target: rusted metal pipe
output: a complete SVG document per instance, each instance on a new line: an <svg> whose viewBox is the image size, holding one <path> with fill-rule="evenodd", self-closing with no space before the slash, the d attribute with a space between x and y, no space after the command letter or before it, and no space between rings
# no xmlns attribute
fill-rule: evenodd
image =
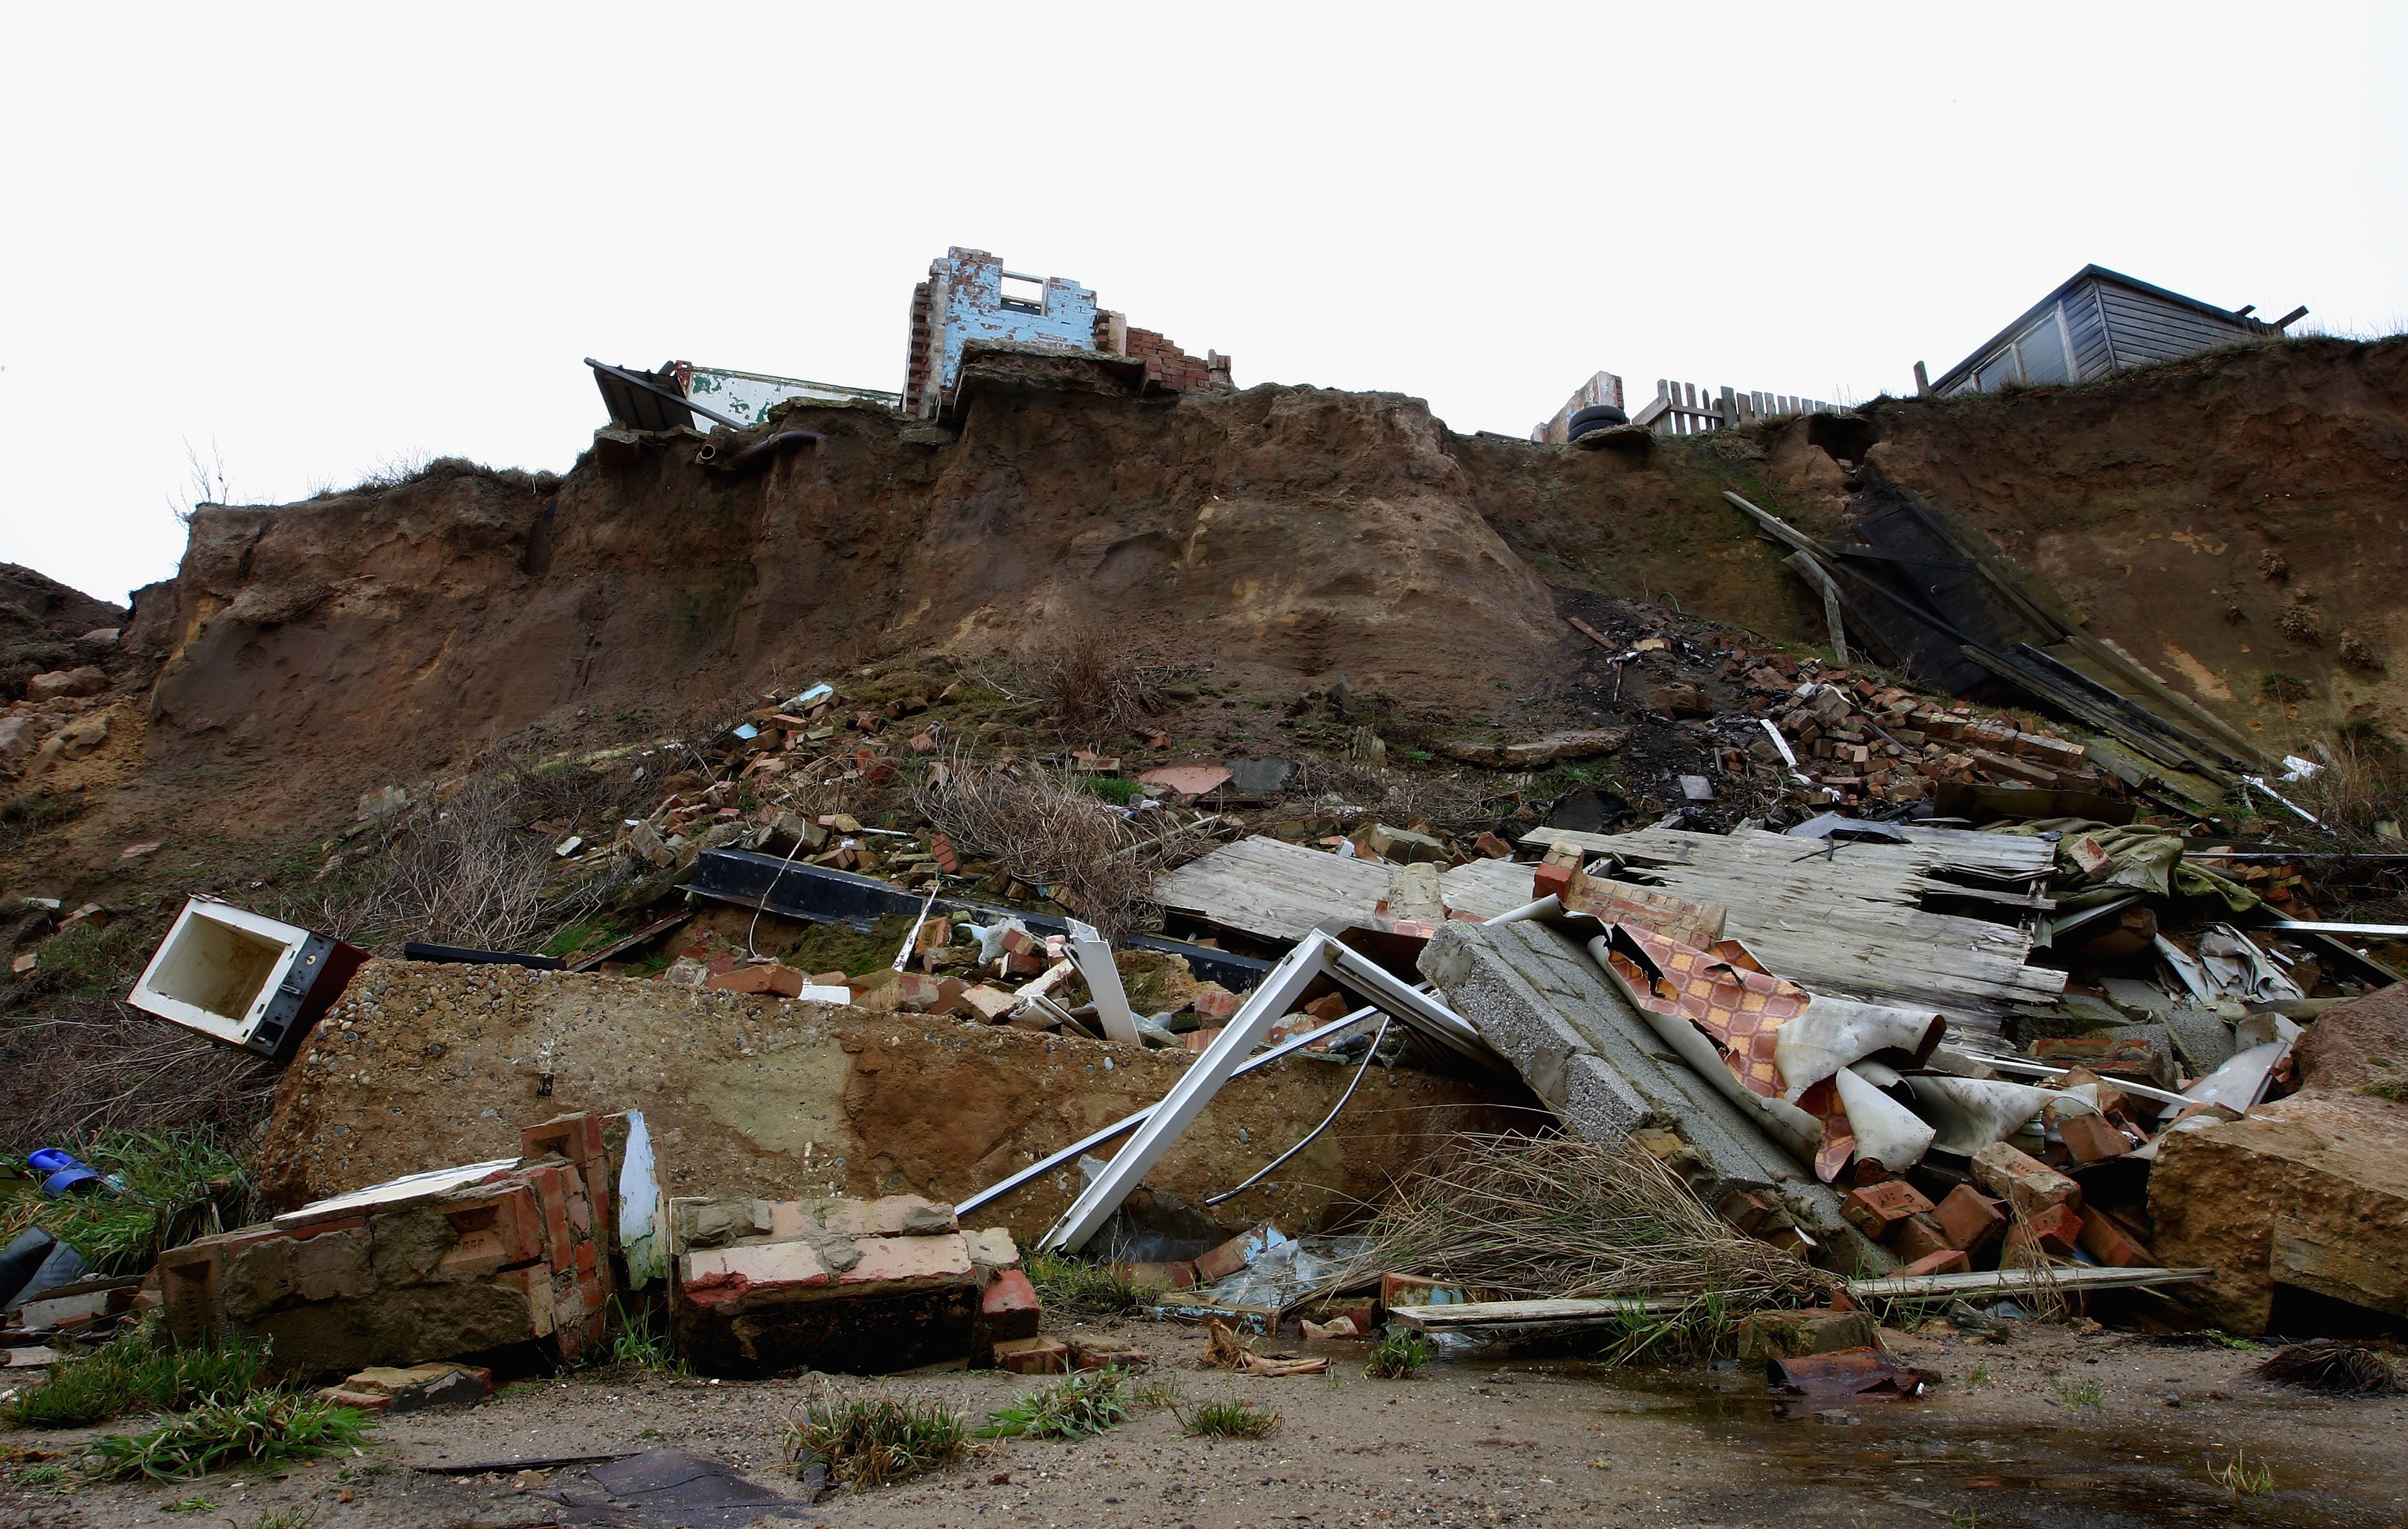
<svg viewBox="0 0 2408 1529"><path fill-rule="evenodd" d="M721 460L717 445L706 443L699 450L696 459L699 464L718 472L738 476L765 467L782 450L807 443L819 443L823 437L818 431L792 430L779 433Z"/></svg>

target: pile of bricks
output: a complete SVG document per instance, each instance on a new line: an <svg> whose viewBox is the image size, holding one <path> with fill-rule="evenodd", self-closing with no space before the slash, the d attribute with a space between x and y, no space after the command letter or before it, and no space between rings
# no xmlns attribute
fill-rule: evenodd
<svg viewBox="0 0 2408 1529"><path fill-rule="evenodd" d="M2077 1258L2117 1268L2152 1265L2149 1251L2128 1226L2104 1209L2085 1206L2078 1180L2002 1142L1985 1149L1970 1160L1974 1182L1956 1184L1936 1202L1904 1179L1857 1187L1843 1201L1843 1214L1863 1235L1891 1250L1902 1262L1901 1275L1962 1273L1980 1268L2042 1265Z"/></svg>
<svg viewBox="0 0 2408 1529"><path fill-rule="evenodd" d="M1819 783L1841 793L1841 805L1926 800L1942 780L2061 789L2094 789L2101 779L2082 744L2045 733L2027 731L2013 718L1983 715L1967 705L1942 706L1901 688L1774 654L1736 658L1725 665L1723 679L1743 679L1791 744L1802 767ZM1768 739L1749 746L1760 767L1778 766L1778 754ZM1802 697L1796 693L1810 681L1821 687Z"/></svg>
<svg viewBox="0 0 2408 1529"><path fill-rule="evenodd" d="M204 1343L234 1335L268 1337L279 1358L314 1370L396 1366L529 1346L571 1364L603 1342L606 1302L611 1292L612 1118L579 1113L523 1130L521 1159L421 1176L336 1198L262 1224L202 1239L163 1253L157 1269L167 1327L180 1343Z"/></svg>
<svg viewBox="0 0 2408 1529"><path fill-rule="evenodd" d="M882 1374L967 1357L984 1361L997 1343L1035 1337L1042 1313L1010 1236L1001 1227L965 1234L951 1208L913 1195L871 1199L775 1200L678 1197L668 1203L675 1252L672 1315L681 1352L701 1373L732 1378L754 1378L802 1368L841 1373Z"/></svg>

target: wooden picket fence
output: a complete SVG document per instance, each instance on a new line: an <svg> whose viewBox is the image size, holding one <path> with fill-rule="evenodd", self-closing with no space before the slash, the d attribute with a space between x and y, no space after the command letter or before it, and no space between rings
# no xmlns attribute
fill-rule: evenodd
<svg viewBox="0 0 2408 1529"><path fill-rule="evenodd" d="M1738 393L1727 386L1718 390L1666 379L1658 379L1656 396L1632 416L1631 422L1661 435L1689 436L1792 415L1832 409L1833 406L1824 401L1756 392Z"/></svg>

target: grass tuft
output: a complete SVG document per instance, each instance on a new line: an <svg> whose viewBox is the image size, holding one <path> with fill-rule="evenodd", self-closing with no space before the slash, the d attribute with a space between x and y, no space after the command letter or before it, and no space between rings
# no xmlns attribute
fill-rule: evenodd
<svg viewBox="0 0 2408 1529"><path fill-rule="evenodd" d="M783 1453L800 1477L814 1464L825 1465L830 1480L858 1490L892 1484L953 1461L969 1447L965 1420L942 1405L881 1394L839 1399L831 1387L824 1387L820 1396L789 1420Z"/></svg>
<svg viewBox="0 0 2408 1529"><path fill-rule="evenodd" d="M76 1153L99 1170L124 1182L123 1193L96 1191L42 1202L32 1215L35 1222L83 1254L97 1271L108 1275L139 1272L163 1250L246 1221L250 1195L242 1159L224 1149L213 1133L201 1129L110 1133Z"/></svg>
<svg viewBox="0 0 2408 1529"><path fill-rule="evenodd" d="M241 1464L278 1465L357 1450L375 1423L369 1413L294 1391L269 1389L233 1401L209 1397L156 1429L138 1436L104 1435L90 1445L89 1474L106 1479L188 1480Z"/></svg>
<svg viewBox="0 0 2408 1529"><path fill-rule="evenodd" d="M1398 1324L1391 1324L1369 1352L1363 1371L1368 1378L1381 1379L1409 1379L1431 1356L1431 1347L1424 1334Z"/></svg>
<svg viewBox="0 0 2408 1529"><path fill-rule="evenodd" d="M979 1437L1015 1436L1076 1439L1102 1433L1130 1417L1123 1373L1114 1367L1071 1375L1053 1385L1024 1393L1010 1406L991 1413L988 1426L978 1431Z"/></svg>
<svg viewBox="0 0 2408 1529"><path fill-rule="evenodd" d="M610 1340L606 1365L613 1368L648 1370L674 1376L688 1373L684 1362L676 1355L673 1336L664 1313L650 1305L630 1309L615 1293L608 1298L608 1311Z"/></svg>
<svg viewBox="0 0 2408 1529"><path fill-rule="evenodd" d="M256 1389L269 1359L268 1343L241 1340L213 1348L166 1349L147 1330L125 1332L102 1346L54 1363L42 1381L0 1406L0 1423L22 1428L51 1428L81 1425L129 1413L179 1410L208 1397L239 1397Z"/></svg>
<svg viewBox="0 0 2408 1529"><path fill-rule="evenodd" d="M2059 1405L2067 1410L2087 1409L2096 1410L2103 1406L2103 1389L2098 1381L2088 1380L2069 1384L2060 1378L2051 1381L2051 1390Z"/></svg>
<svg viewBox="0 0 2408 1529"><path fill-rule="evenodd" d="M2219 1463L2211 1455L2204 1455L2210 1479L2237 1499L2245 1495L2259 1495L2272 1491L2274 1483L2271 1465L2263 1461L2250 1462L2243 1450L2236 1450L2229 1460Z"/></svg>
<svg viewBox="0 0 2408 1529"><path fill-rule="evenodd" d="M1176 1379L1157 1379L1147 1383L1136 1391L1131 1398L1137 1405L1154 1409L1177 1409L1185 1400L1183 1386Z"/></svg>
<svg viewBox="0 0 2408 1529"><path fill-rule="evenodd" d="M1219 1399L1202 1404L1180 1418L1185 1432L1190 1436L1246 1438L1262 1438L1275 1430L1283 1421L1280 1412L1245 1400Z"/></svg>
<svg viewBox="0 0 2408 1529"><path fill-rule="evenodd" d="M1024 1261L1024 1269L1048 1315L1080 1318L1110 1317L1154 1303L1162 1294L1158 1287L1133 1284L1112 1265L1031 1251Z"/></svg>

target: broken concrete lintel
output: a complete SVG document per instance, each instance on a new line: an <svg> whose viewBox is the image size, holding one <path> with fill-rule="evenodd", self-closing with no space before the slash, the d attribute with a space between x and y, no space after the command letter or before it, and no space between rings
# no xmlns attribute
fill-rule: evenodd
<svg viewBox="0 0 2408 1529"><path fill-rule="evenodd" d="M1677 1135L1698 1160L1689 1177L1709 1206L1742 1190L1771 1196L1814 1238L1829 1246L1840 1267L1887 1271L1898 1261L1844 1221L1840 1194L1770 1138L1713 1085L1668 1050L1569 932L1526 918L1511 923L1449 922L1424 950L1420 965L1455 1008L1516 1067L1526 1083L1584 1139L1612 1146L1645 1127L1659 1126Z"/></svg>
<svg viewBox="0 0 2408 1529"><path fill-rule="evenodd" d="M1315 979L1324 977L1393 1015L1437 1048L1480 1068L1497 1070L1501 1064L1478 1031L1444 1005L1417 991L1325 932L1315 931L1299 943L1249 996L1227 1025L1040 1240L1041 1248L1073 1252L1084 1245L1197 1117L1278 1019L1289 1012Z"/></svg>

